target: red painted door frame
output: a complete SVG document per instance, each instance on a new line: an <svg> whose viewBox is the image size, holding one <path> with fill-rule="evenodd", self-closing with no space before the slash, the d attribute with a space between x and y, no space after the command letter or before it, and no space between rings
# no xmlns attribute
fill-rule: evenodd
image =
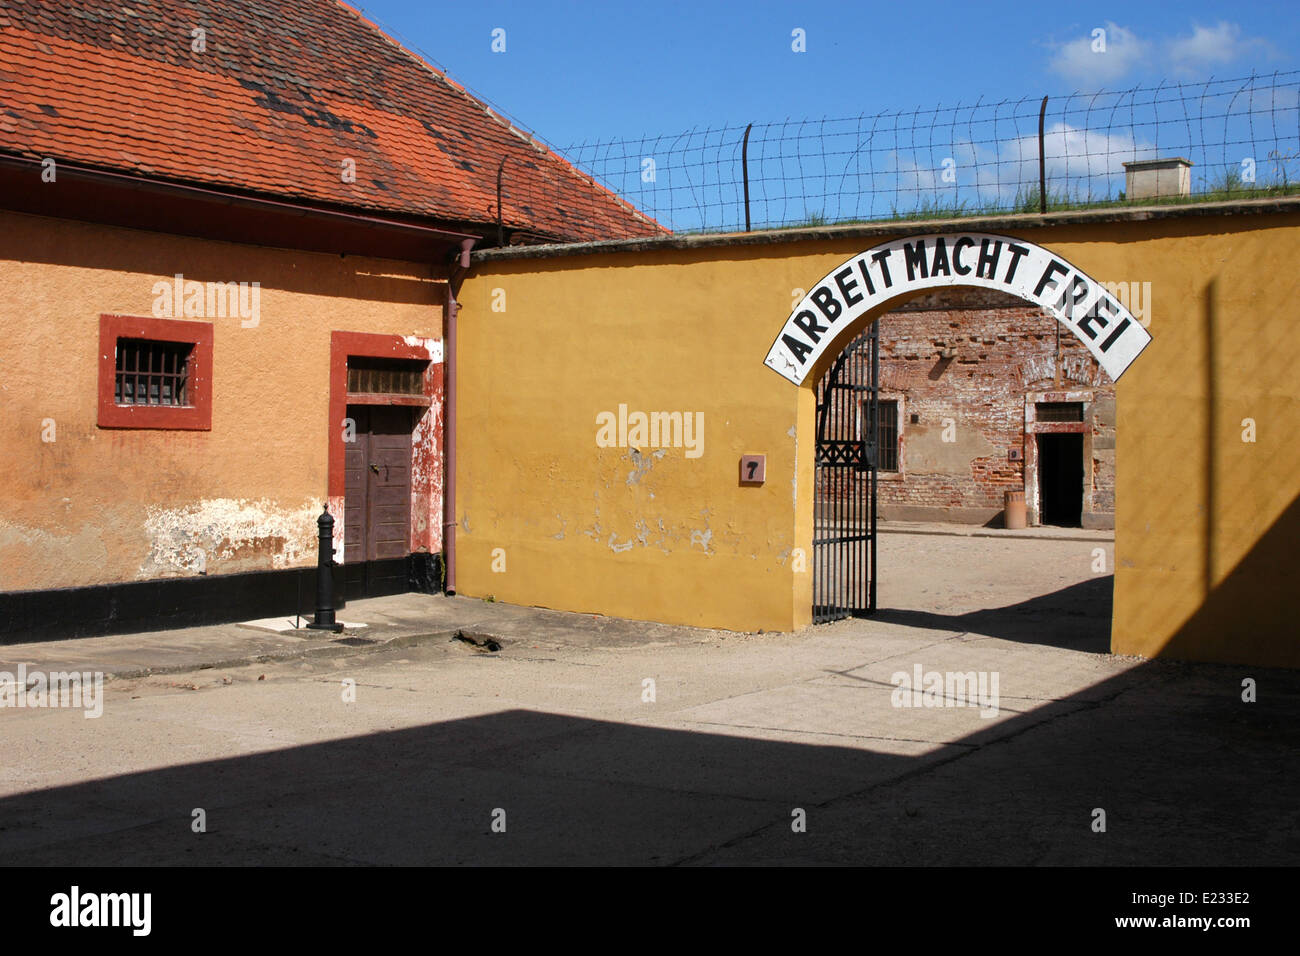
<svg viewBox="0 0 1300 956"><path fill-rule="evenodd" d="M433 337L414 338L399 335L332 331L331 340L327 483L329 510L335 521L334 541L335 561L343 564L343 515L346 486L344 436L348 404L407 405L424 408L413 427L412 440L410 551L434 553L442 549L442 476L443 372L440 343ZM430 362L423 376L423 395L348 394L347 387L348 356L421 360Z"/></svg>

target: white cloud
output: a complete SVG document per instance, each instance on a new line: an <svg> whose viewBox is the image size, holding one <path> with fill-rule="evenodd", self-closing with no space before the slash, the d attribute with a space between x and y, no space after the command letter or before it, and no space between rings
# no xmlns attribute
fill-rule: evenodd
<svg viewBox="0 0 1300 956"><path fill-rule="evenodd" d="M934 190L940 187L940 177L938 169L924 167L912 160L902 157L900 153L894 150L892 156L900 189L909 191L928 190Z"/></svg>
<svg viewBox="0 0 1300 956"><path fill-rule="evenodd" d="M1248 60L1276 56L1276 48L1264 38L1245 36L1238 24L1222 20L1213 26L1194 24L1189 33L1152 41L1140 39L1131 30L1107 20L1102 27L1089 30L1088 35L1066 42L1052 45L1053 55L1049 65L1052 70L1086 89L1097 89L1120 81L1137 72L1160 72L1182 76L1202 76L1215 69Z"/></svg>
<svg viewBox="0 0 1300 956"><path fill-rule="evenodd" d="M1054 194L1065 192L1074 200L1094 201L1114 198L1116 190L1123 188L1124 162L1155 157L1157 152L1151 145L1135 141L1130 133L1089 129L1057 121L1044 131L1044 157L1049 190ZM1022 194L1038 195L1038 145L1036 134L1013 138L1001 144L995 153L976 146L979 159L975 184L983 202L1009 203Z"/></svg>
<svg viewBox="0 0 1300 956"><path fill-rule="evenodd" d="M1168 43L1168 60L1173 70L1182 74L1197 74L1244 59L1271 53L1273 47L1263 38L1243 37L1240 25L1221 20L1215 27L1195 25L1190 35L1175 38Z"/></svg>
<svg viewBox="0 0 1300 956"><path fill-rule="evenodd" d="M1117 81L1128 75L1150 57L1150 44L1140 39L1130 30L1108 20L1100 29L1105 33L1098 36L1089 35L1055 46L1054 56L1050 65L1053 70L1069 79L1093 88Z"/></svg>

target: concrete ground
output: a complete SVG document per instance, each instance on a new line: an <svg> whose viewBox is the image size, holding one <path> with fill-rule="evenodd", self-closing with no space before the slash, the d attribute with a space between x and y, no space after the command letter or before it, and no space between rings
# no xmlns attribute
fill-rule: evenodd
<svg viewBox="0 0 1300 956"><path fill-rule="evenodd" d="M5 756L0 768L0 864L425 864L430 863L1255 865L1300 863L1294 758L1300 739L1300 673L1145 661L1108 655L1111 549L1106 539L890 533L881 535L880 614L783 635L705 631L417 594L352 604L341 617L372 625L336 640L231 627L0 647L0 671L77 669L108 671L101 718L86 719L80 710L0 708ZM998 681L997 706L895 706L895 673L981 673ZM1258 703L1240 700L1244 677L1257 681Z"/></svg>

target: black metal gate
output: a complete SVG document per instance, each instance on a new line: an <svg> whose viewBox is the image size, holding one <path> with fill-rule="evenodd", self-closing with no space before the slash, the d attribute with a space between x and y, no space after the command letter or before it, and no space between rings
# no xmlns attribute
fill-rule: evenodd
<svg viewBox="0 0 1300 956"><path fill-rule="evenodd" d="M876 605L877 452L879 411L879 329L877 321L849 343L817 385L817 437L815 467L813 559L813 622L820 623L873 613Z"/></svg>

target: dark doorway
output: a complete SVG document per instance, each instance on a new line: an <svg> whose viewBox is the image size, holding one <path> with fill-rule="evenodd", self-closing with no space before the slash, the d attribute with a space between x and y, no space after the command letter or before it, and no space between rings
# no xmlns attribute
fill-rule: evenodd
<svg viewBox="0 0 1300 956"><path fill-rule="evenodd" d="M344 587L346 600L400 593L408 591L408 560L410 549L412 410L407 406L349 405L346 413L355 424L355 441L345 442Z"/></svg>
<svg viewBox="0 0 1300 956"><path fill-rule="evenodd" d="M1040 476L1041 508L1040 524L1079 527L1081 523L1083 484L1083 435L1079 433L1041 434L1037 435Z"/></svg>

